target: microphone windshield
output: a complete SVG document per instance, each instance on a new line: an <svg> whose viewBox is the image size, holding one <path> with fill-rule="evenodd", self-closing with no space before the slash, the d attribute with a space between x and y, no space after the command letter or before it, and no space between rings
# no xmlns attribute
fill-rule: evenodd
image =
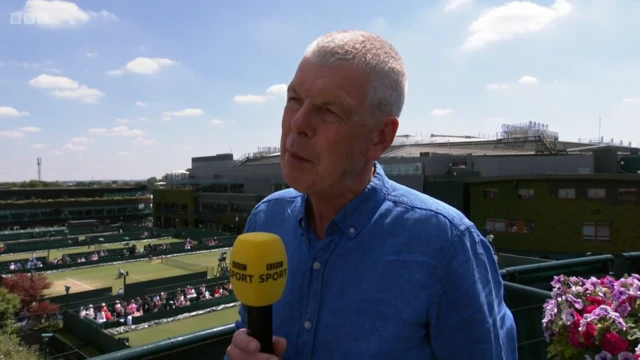
<svg viewBox="0 0 640 360"><path fill-rule="evenodd" d="M242 303L248 306L259 307L271 305L279 300L285 288L287 273L287 258L284 244L278 235L262 232L239 234L232 248L230 258L230 276L235 296Z"/></svg>

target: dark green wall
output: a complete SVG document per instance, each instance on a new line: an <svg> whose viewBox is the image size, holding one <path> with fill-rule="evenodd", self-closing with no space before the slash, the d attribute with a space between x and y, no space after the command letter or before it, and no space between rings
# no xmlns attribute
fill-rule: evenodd
<svg viewBox="0 0 640 360"><path fill-rule="evenodd" d="M509 250L530 251L544 253L618 253L638 250L640 242L640 201L622 201L617 198L617 188L640 187L636 182L595 179L567 180L537 179L535 180L508 180L475 182L469 184L469 192L470 210L468 216L480 229L484 229L486 218L532 221L536 229L531 234L519 233L494 232L494 242L499 251ZM598 242L583 240L582 225L589 222L611 222L611 241L607 242L602 241ZM607 187L607 200L586 200L586 192L589 187ZM557 188L576 188L576 199L557 199ZM527 188L534 189L535 193L532 199L519 199L518 188ZM486 199L483 192L488 188L498 189L498 197L494 199Z"/></svg>
<svg viewBox="0 0 640 360"><path fill-rule="evenodd" d="M154 221L159 218L164 218L165 225L164 227L175 227L176 218L180 221L180 226L195 227L195 191L192 189L153 189L153 211ZM160 206L157 205L161 203L173 203L187 206L187 214L173 213L163 213ZM167 226L167 223L172 225Z"/></svg>

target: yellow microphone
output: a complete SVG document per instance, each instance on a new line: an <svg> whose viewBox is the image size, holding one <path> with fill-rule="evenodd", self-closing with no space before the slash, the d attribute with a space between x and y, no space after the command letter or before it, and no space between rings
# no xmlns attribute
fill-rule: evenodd
<svg viewBox="0 0 640 360"><path fill-rule="evenodd" d="M231 265L230 270L230 276L235 296L244 305L246 312L246 323L247 333L260 342L260 352L274 355L272 339L273 335L273 320L272 305L280 299L285 288L287 273L287 258L284 244L278 235L262 232L244 233L237 237L232 248L230 258Z"/></svg>

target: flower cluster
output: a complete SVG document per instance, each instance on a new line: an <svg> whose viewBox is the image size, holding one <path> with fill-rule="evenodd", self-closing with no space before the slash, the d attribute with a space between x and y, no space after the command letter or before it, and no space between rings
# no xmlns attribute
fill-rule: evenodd
<svg viewBox="0 0 640 360"><path fill-rule="evenodd" d="M560 360L573 360L577 359L594 360L629 360L640 359L640 275L633 274L618 280L610 277L584 279L578 277L556 276L552 282L552 298L545 302L542 324L546 339L550 344L548 349L549 357Z"/></svg>

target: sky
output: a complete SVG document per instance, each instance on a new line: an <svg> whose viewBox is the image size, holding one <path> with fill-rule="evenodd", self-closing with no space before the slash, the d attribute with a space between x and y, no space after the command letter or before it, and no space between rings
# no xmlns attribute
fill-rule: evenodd
<svg viewBox="0 0 640 360"><path fill-rule="evenodd" d="M392 1L376 0L326 0L314 2L283 0L237 2L208 0L170 1L140 0L78 0L74 2L41 0L2 0L0 4L0 56L0 182L37 179L37 157L42 157L42 180L143 179L190 167L190 157L233 152L236 158L265 146L278 146L285 87L291 79L307 46L320 35L340 29L370 30L390 41L403 57L408 75L408 92L398 134L435 134L495 137L503 124L542 122L566 141L603 137L637 145L640 141L640 47L636 46L639 27L640 0L533 0L529 1L473 0Z"/></svg>

